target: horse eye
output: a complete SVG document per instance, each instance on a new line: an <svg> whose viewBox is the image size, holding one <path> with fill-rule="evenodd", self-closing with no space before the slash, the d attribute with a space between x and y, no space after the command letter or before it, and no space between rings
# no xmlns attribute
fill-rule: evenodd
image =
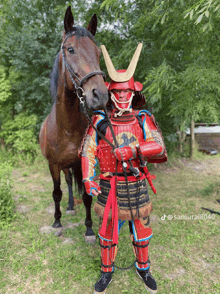
<svg viewBox="0 0 220 294"><path fill-rule="evenodd" d="M74 48L73 47L69 47L68 50L69 53L74 54Z"/></svg>

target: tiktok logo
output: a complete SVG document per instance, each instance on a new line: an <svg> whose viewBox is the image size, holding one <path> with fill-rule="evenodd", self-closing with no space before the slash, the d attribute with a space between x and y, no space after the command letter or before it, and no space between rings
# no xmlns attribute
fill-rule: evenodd
<svg viewBox="0 0 220 294"><path fill-rule="evenodd" d="M164 221L166 217L165 213L164 216L160 217L162 218L160 219Z"/></svg>

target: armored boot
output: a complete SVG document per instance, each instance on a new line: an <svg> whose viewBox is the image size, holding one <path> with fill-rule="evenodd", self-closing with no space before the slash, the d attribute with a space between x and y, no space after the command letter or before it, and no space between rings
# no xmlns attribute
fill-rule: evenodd
<svg viewBox="0 0 220 294"><path fill-rule="evenodd" d="M157 285L155 280L152 276L149 270L149 268L146 270L138 270L136 267L136 272L138 275L143 281L145 285L146 291L147 289L150 293L155 294L157 293Z"/></svg>
<svg viewBox="0 0 220 294"><path fill-rule="evenodd" d="M105 294L106 292L107 287L112 280L112 276L113 272L101 272L101 278L96 282L95 287L94 294Z"/></svg>
<svg viewBox="0 0 220 294"><path fill-rule="evenodd" d="M131 240L132 238L133 240L133 247L136 258L136 271L138 275L143 281L145 285L146 291L147 289L150 293L155 294L157 293L157 286L156 282L150 273L149 269L150 267L150 262L148 258L148 250L149 240L137 241L134 240L132 235L131 236Z"/></svg>
<svg viewBox="0 0 220 294"><path fill-rule="evenodd" d="M112 279L112 275L114 271L114 266L113 264L117 253L117 249L116 244L112 244L112 240L104 240L100 237L101 255L101 278L96 282L95 287L94 294L102 294L106 293L107 286L108 286Z"/></svg>

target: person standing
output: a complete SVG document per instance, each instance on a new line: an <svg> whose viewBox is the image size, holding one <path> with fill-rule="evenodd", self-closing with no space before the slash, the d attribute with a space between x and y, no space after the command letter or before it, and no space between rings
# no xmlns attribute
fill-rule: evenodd
<svg viewBox="0 0 220 294"><path fill-rule="evenodd" d="M86 191L90 195L98 197L94 207L95 212L100 216L99 238L101 250L101 276L95 285L94 293L105 293L114 272L114 262L116 257L119 231L127 220L129 224L130 234L136 258L136 272L143 281L146 289L151 293L157 293L157 284L150 272L150 262L148 256L148 247L152 234L149 217L152 207L147 188L146 178L154 190L152 179L145 165L145 159L149 162L163 162L167 160L167 155L161 131L152 114L146 110L138 110L145 102L145 97L141 93L143 86L140 82L135 82L133 77L143 44L139 44L127 70L115 70L105 46L101 46L108 72L111 79L110 83L105 82L110 94L109 104L111 108L108 113L101 110L94 113L92 120L95 129L90 125L86 133L80 152L82 165L83 179ZM99 185L94 181L96 160L98 160L101 172ZM109 142L114 145L113 149Z"/></svg>

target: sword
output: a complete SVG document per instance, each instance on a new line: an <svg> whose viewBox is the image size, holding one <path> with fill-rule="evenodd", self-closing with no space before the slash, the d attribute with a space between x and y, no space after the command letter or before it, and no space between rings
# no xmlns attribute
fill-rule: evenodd
<svg viewBox="0 0 220 294"><path fill-rule="evenodd" d="M156 190L153 184L152 179L147 167L147 161L145 161L143 155L141 151L140 146L138 143L136 146L137 150L137 154L141 164L140 163L140 168L141 166L145 174L149 184L151 188L154 193L155 194L156 194Z"/></svg>
<svg viewBox="0 0 220 294"><path fill-rule="evenodd" d="M125 162L123 162L122 167L123 167L123 171L126 173L128 172L127 169L132 173L133 173L134 176L137 177L140 175L140 172L138 168L137 167L133 167L131 160L129 160L129 165Z"/></svg>

